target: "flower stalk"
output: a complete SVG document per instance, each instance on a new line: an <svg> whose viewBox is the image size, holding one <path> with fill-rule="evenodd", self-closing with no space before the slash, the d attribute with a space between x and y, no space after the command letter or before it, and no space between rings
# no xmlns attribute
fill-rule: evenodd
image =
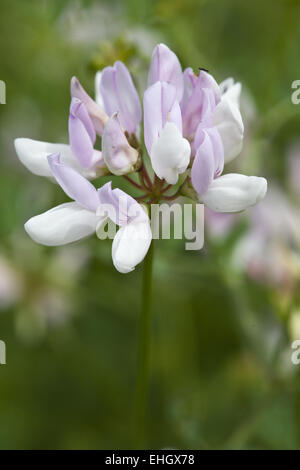
<svg viewBox="0 0 300 470"><path fill-rule="evenodd" d="M151 342L151 311L152 289L152 278L154 245L153 240L143 263L142 294L142 298L140 324L138 364L137 380L135 402L135 441L137 449L145 448L147 440L147 413L148 393L150 377Z"/></svg>

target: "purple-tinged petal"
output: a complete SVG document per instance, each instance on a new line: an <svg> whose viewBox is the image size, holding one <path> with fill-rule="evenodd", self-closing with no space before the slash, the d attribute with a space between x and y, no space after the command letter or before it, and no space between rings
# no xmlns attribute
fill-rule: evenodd
<svg viewBox="0 0 300 470"><path fill-rule="evenodd" d="M106 67L102 72L100 86L100 90L106 112L110 116L116 112L118 113L121 125L130 133L136 132L137 125L141 122L142 114L141 107L138 95L130 74L123 62L117 61L113 67Z"/></svg>
<svg viewBox="0 0 300 470"><path fill-rule="evenodd" d="M182 124L181 111L177 100L176 99L176 92L174 87L164 82L157 82L147 89L144 94L144 129L145 143L149 154L153 144L159 136L162 130L167 122L173 122L178 128L181 133L182 131Z"/></svg>
<svg viewBox="0 0 300 470"><path fill-rule="evenodd" d="M176 100L170 110L167 117L167 122L169 122L174 123L182 135L182 120L181 109L178 101Z"/></svg>
<svg viewBox="0 0 300 470"><path fill-rule="evenodd" d="M200 86L203 88L206 88L211 90L214 96L215 105L217 105L220 101L221 97L221 93L220 88L218 84L212 75L207 72L203 70L200 70L199 77Z"/></svg>
<svg viewBox="0 0 300 470"><path fill-rule="evenodd" d="M107 216L117 225L119 221L119 206L118 202L114 196L113 191L111 185L111 181L110 181L98 189L98 195L100 202L100 204L97 211L97 215ZM127 222L127 218L124 219L123 223Z"/></svg>
<svg viewBox="0 0 300 470"><path fill-rule="evenodd" d="M106 165L113 174L122 175L134 170L134 166L138 159L139 154L137 150L130 146L120 125L117 114L118 113L114 113L107 123L104 130L102 138L102 154Z"/></svg>
<svg viewBox="0 0 300 470"><path fill-rule="evenodd" d="M213 148L214 156L215 167L214 176L215 178L221 175L222 172L224 167L224 149L223 145L222 140L218 131L215 127L211 127L211 128L206 129L206 131L209 136L210 137Z"/></svg>
<svg viewBox="0 0 300 470"><path fill-rule="evenodd" d="M147 215L140 204L133 198L123 191L117 188L112 190L111 182L105 183L105 185L98 189L98 193L101 205L99 207L99 212L106 211L109 218L118 225L122 226L132 222L142 222L149 219Z"/></svg>
<svg viewBox="0 0 300 470"><path fill-rule="evenodd" d="M79 118L81 120L87 131L93 144L95 143L96 139L96 133L93 124L85 106L83 102L77 98L72 98L70 108L70 114L75 117Z"/></svg>
<svg viewBox="0 0 300 470"><path fill-rule="evenodd" d="M183 135L188 138L193 137L194 134L199 124L202 123L207 126L211 125L211 118L212 112L215 106L215 101L213 93L210 89L201 87L201 82L198 80L196 85L193 91L184 108L182 106Z"/></svg>
<svg viewBox="0 0 300 470"><path fill-rule="evenodd" d="M196 132L195 133L194 140L193 145L194 143L195 152L197 151L199 147L203 142L205 134L204 131L206 130L204 126L200 123L197 128Z"/></svg>
<svg viewBox="0 0 300 470"><path fill-rule="evenodd" d="M89 210L96 212L100 202L97 191L94 186L74 169L64 164L60 163L60 155L58 154L48 156L48 161L53 175L66 194L71 198Z"/></svg>
<svg viewBox="0 0 300 470"><path fill-rule="evenodd" d="M94 152L93 146L96 139L96 133L84 103L77 98L72 98L70 109L69 122L69 134L70 144L72 151L79 161L83 168L88 168L91 166Z"/></svg>
<svg viewBox="0 0 300 470"><path fill-rule="evenodd" d="M204 132L210 140L212 145L215 166L214 167L214 177L218 177L222 173L224 166L224 149L221 137L216 127L211 127L207 128L200 124L197 129L194 140L193 147L196 153L197 150L202 143L204 138Z"/></svg>
<svg viewBox="0 0 300 470"><path fill-rule="evenodd" d="M192 69L189 68L184 71L184 77L185 89L183 98L180 104L181 105L183 124L183 135L188 138L192 138L199 124L202 123L206 126L211 126L211 116L214 109L220 101L220 90L218 85L211 75L204 71L200 71L199 76L194 75Z"/></svg>
<svg viewBox="0 0 300 470"><path fill-rule="evenodd" d="M165 82L159 82L161 87L161 101L162 123L162 127L164 127L167 121L170 121L170 116L172 119L173 115L172 114L174 105L179 102L176 99L176 92L175 88L171 85ZM175 110L174 116L177 118L177 113Z"/></svg>
<svg viewBox="0 0 300 470"><path fill-rule="evenodd" d="M202 115L203 103L205 96L201 87L198 79L193 89L191 94L184 104L181 104L182 115L183 125L183 135L188 138L192 137L201 121Z"/></svg>
<svg viewBox="0 0 300 470"><path fill-rule="evenodd" d="M215 105L215 98L213 93L211 89L207 88L203 88L202 91L203 96L202 97L202 101L201 117L201 121L204 125L209 126L211 125L212 119L212 114L216 106Z"/></svg>
<svg viewBox="0 0 300 470"><path fill-rule="evenodd" d="M158 44L153 51L151 63L148 78L148 87L149 87L158 81L163 81L168 83L174 86L176 90L176 96L178 101L180 101L182 97L183 93L183 78L182 69L179 61L175 53L170 50L166 45L162 44Z"/></svg>
<svg viewBox="0 0 300 470"><path fill-rule="evenodd" d="M115 112L120 112L119 103L118 99L116 81L116 72L114 67L110 66L104 68L101 75L100 88L100 92L103 99L105 111L110 118Z"/></svg>
<svg viewBox="0 0 300 470"><path fill-rule="evenodd" d="M144 135L145 143L148 153L150 154L152 146L155 141L158 137L163 125L162 122L161 95L161 84L162 83L158 82L151 86L145 91L143 100L144 108Z"/></svg>
<svg viewBox="0 0 300 470"><path fill-rule="evenodd" d="M130 74L126 66L122 62L118 61L115 63L116 77L116 84L120 108L121 124L129 133L135 133L138 125L141 121L142 117L142 112L140 100L136 89Z"/></svg>
<svg viewBox="0 0 300 470"><path fill-rule="evenodd" d="M182 98L180 104L182 109L184 109L196 85L198 78L194 73L191 67L184 69L183 75L184 89Z"/></svg>
<svg viewBox="0 0 300 470"><path fill-rule="evenodd" d="M192 167L191 172L191 178L192 184L194 188L197 192L199 196L205 193L208 189L213 180L214 176L215 166L214 153L212 144L207 132L201 130L202 137L202 141L198 148Z"/></svg>
<svg viewBox="0 0 300 470"><path fill-rule="evenodd" d="M203 96L203 92L199 87L195 87L191 96L186 105L182 111L183 131L183 135L187 138L192 138L195 131L197 127L201 121L201 115Z"/></svg>
<svg viewBox="0 0 300 470"><path fill-rule="evenodd" d="M91 164L94 148L93 150L93 145L89 135L84 125L80 119L70 113L69 118L69 134L70 146L72 151L77 158L83 168L89 168Z"/></svg>
<svg viewBox="0 0 300 470"><path fill-rule="evenodd" d="M85 105L97 133L101 136L106 122L108 120L108 116L106 114L101 108L86 92L83 88L79 81L75 76L71 80L71 96L77 98L82 101Z"/></svg>

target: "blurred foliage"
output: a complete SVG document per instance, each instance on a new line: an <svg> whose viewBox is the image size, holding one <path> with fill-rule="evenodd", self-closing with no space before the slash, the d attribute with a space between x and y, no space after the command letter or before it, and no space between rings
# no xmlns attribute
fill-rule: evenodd
<svg viewBox="0 0 300 470"><path fill-rule="evenodd" d="M220 81L230 75L241 81L252 100L256 111L249 129L243 154L235 164L237 168L267 176L270 182L277 181L287 192L286 157L288 146L299 138L300 108L291 104L291 82L299 78L300 2L296 0L260 1L222 0L128 0L124 1L2 0L0 21L1 77L7 84L7 105L0 105L1 191L0 201L1 278L5 300L0 312L0 337L7 343L7 366L0 366L0 448L95 448L118 449L134 447L131 428L137 357L137 338L141 285L141 265L129 275L121 275L113 269L110 256L111 242L93 238L71 248L51 249L35 245L24 232L23 225L28 218L65 200L63 194L51 183L28 173L17 160L13 146L13 138L24 136L46 141L66 141L69 100L69 79L77 75L89 92L93 93L94 71L118 59L125 61L133 71L135 81L146 72L146 62L156 41L165 42L175 50L184 66L207 67ZM300 306L298 283L291 290L253 280L245 273L237 273L230 266L230 258L237 241L246 228L243 222L220 242L208 239L202 252L184 251L184 241L160 240L155 243L152 363L148 442L150 448L236 448L283 449L300 448L300 393L299 368L291 364L288 319L293 309Z"/></svg>
<svg viewBox="0 0 300 470"><path fill-rule="evenodd" d="M99 46L97 53L93 59L91 65L92 69L95 71L101 70L105 67L109 66L117 60L120 60L120 57L122 57L122 61L129 65L131 60L137 57L138 51L138 47L134 44L128 42L121 37L117 37L115 41L108 41L101 44Z"/></svg>

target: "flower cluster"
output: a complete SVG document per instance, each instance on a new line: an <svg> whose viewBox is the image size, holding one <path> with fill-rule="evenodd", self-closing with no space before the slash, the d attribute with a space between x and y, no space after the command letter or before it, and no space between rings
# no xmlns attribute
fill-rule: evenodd
<svg viewBox="0 0 300 470"><path fill-rule="evenodd" d="M65 203L31 219L25 225L26 231L36 242L52 246L70 243L95 233L110 219L120 227L113 241L112 256L115 267L122 273L131 271L143 260L151 243L151 229L146 204L174 199L181 193L203 203L212 210L220 212L238 212L257 203L266 195L267 183L264 178L234 174L222 175L224 164L232 160L241 151L244 129L239 107L240 84L229 79L219 85L207 71L202 68L196 75L190 67L183 72L177 56L165 45L159 44L154 48L148 78L148 85L143 97L143 112L138 94L128 69L120 60L96 74L96 96L95 101L88 95L75 76L71 81L71 103L69 117L69 145L46 143L23 138L16 139L15 147L20 160L31 171L37 175L54 178L73 202ZM135 199L120 189L112 189L111 183L107 183L98 190L88 181L107 174L121 175L143 193ZM148 153L154 175L147 168L141 135ZM101 137L102 151L95 149L96 135ZM139 178L139 183L127 174L136 172ZM126 202L120 209L120 198ZM143 120L143 134L140 128Z"/></svg>

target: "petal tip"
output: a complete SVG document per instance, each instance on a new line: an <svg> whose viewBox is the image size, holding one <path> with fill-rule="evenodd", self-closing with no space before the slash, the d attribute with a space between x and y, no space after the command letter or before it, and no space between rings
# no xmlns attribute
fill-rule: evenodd
<svg viewBox="0 0 300 470"><path fill-rule="evenodd" d="M268 186L267 180L263 177L261 177L259 178L260 182L260 188L257 195L256 203L260 202L265 197L267 192Z"/></svg>

